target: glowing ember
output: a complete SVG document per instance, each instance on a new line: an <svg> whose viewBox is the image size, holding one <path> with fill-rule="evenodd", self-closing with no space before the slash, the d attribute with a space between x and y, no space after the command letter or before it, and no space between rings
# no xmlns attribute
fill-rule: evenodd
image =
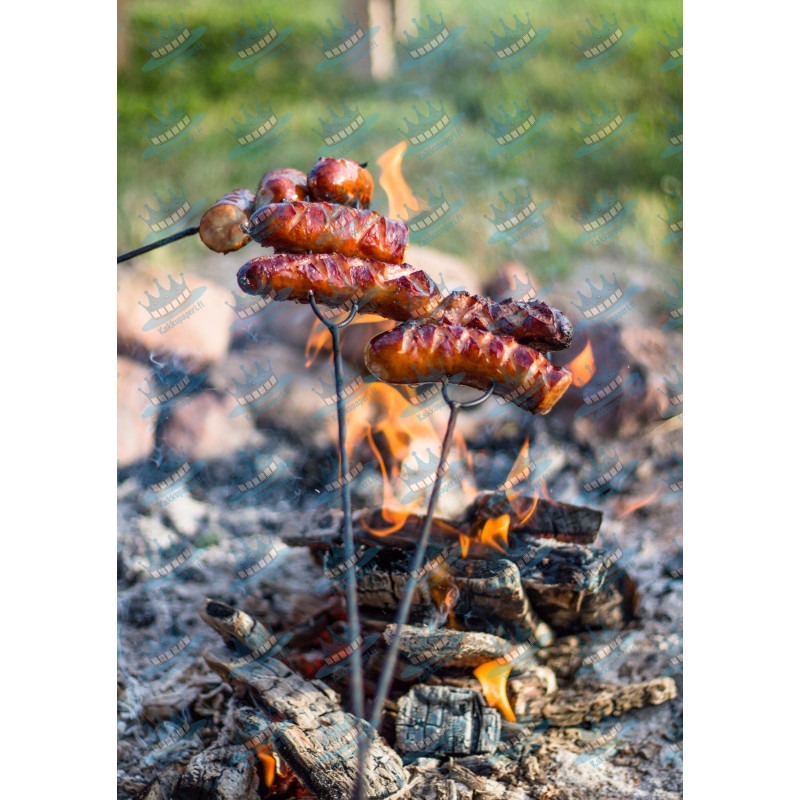
<svg viewBox="0 0 800 800"><path fill-rule="evenodd" d="M381 170L379 183L386 193L389 200L389 206L388 217L396 219L407 219L411 216L408 211L419 211L421 205L402 176L401 165L404 153L409 143L404 140L397 145L385 152L377 159L377 163Z"/></svg>
<svg viewBox="0 0 800 800"><path fill-rule="evenodd" d="M507 721L516 722L516 717L510 705L507 693L507 681L512 665L501 658L483 664L475 668L473 673L480 682L484 696L489 706L499 710Z"/></svg>
<svg viewBox="0 0 800 800"><path fill-rule="evenodd" d="M565 367L571 371L573 377L572 384L575 388L580 388L587 384L596 372L596 366L590 341L587 341L586 347Z"/></svg>

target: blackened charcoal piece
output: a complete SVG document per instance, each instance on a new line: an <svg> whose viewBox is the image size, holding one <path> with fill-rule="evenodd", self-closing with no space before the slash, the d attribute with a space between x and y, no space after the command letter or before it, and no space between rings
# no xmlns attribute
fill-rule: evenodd
<svg viewBox="0 0 800 800"><path fill-rule="evenodd" d="M443 686L418 685L400 699L397 723L397 749L407 754L420 757L434 755L467 755L494 752L499 742L501 729L499 713L487 705L480 692L474 690Z"/></svg>

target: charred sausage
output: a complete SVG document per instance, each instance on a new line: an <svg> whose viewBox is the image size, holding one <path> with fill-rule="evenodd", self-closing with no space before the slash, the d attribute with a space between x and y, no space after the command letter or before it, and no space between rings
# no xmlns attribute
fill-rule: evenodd
<svg viewBox="0 0 800 800"><path fill-rule="evenodd" d="M478 295L472 295L466 292L454 292L447 296L427 321L478 329L497 334L512 336L521 343L546 352L569 348L573 337L573 328L568 318L560 311L540 301L519 302L508 299L498 303Z"/></svg>
<svg viewBox="0 0 800 800"><path fill-rule="evenodd" d="M199 235L204 244L212 250L221 253L228 253L239 249L249 242L251 237L242 231L241 226L247 225L254 208L255 195L249 189L237 189L222 198L203 215L199 227Z"/></svg>
<svg viewBox="0 0 800 800"><path fill-rule="evenodd" d="M259 209L266 205L283 201L306 200L308 196L307 176L301 171L291 168L285 168L270 171L263 176L260 182L256 193L255 208Z"/></svg>
<svg viewBox="0 0 800 800"><path fill-rule="evenodd" d="M271 294L283 300L309 302L308 294L312 290L318 303L337 308L350 301L357 302L362 313L374 313L401 322L413 318L416 313L423 315L440 299L438 287L425 273L408 264L397 265L333 254L311 254L303 255L278 254L270 256L256 257L243 265L238 274L238 284L245 293L260 295Z"/></svg>
<svg viewBox="0 0 800 800"><path fill-rule="evenodd" d="M408 323L374 337L367 346L365 356L367 368L379 378L389 383L412 384L438 381L445 377L453 377L460 383L477 388L488 388L494 381L496 393L502 398L532 413L547 414L571 384L572 377L569 371L552 364L540 353L516 341L513 337L494 334L463 327L440 324Z"/></svg>
<svg viewBox="0 0 800 800"><path fill-rule="evenodd" d="M374 185L371 175L363 166L352 160L332 158L320 158L308 174L308 187L312 200L320 202L329 202L361 208L370 208Z"/></svg>
<svg viewBox="0 0 800 800"><path fill-rule="evenodd" d="M337 253L341 255L375 260L402 265L408 241L408 229L405 222L390 220L374 212L328 203L315 203L294 201L266 205L252 215L248 232L258 243L288 253Z"/></svg>

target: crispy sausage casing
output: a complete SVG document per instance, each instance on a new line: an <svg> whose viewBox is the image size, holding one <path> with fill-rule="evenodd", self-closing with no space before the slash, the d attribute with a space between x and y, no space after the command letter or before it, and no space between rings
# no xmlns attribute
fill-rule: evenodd
<svg viewBox="0 0 800 800"><path fill-rule="evenodd" d="M483 297L465 292L452 292L429 317L429 321L472 328L498 334L512 336L521 343L543 351L560 350L570 347L573 336L573 326L562 312L540 301L521 302L506 300L498 303Z"/></svg>
<svg viewBox="0 0 800 800"><path fill-rule="evenodd" d="M362 313L374 313L401 322L411 319L416 311L422 312L439 298L439 289L426 273L408 264L396 265L365 259L349 258L336 254L313 254L301 255L277 254L253 258L238 271L238 284L245 293L260 295L270 293L281 299L308 302L309 291L313 291L318 302L331 307L338 307L350 301L357 302Z"/></svg>
<svg viewBox="0 0 800 800"><path fill-rule="evenodd" d="M308 197L307 176L301 171L291 168L285 168L268 172L262 177L256 193L255 208L258 209L271 203L299 200L304 202Z"/></svg>
<svg viewBox="0 0 800 800"><path fill-rule="evenodd" d="M312 201L329 202L362 208L370 208L374 185L370 173L356 162L348 159L320 158L308 174L308 186Z"/></svg>
<svg viewBox="0 0 800 800"><path fill-rule="evenodd" d="M226 253L238 250L250 241L250 237L241 230L241 225L247 225L254 208L255 195L249 189L238 189L225 196L206 212L200 222L199 231L200 238L206 246L217 252Z"/></svg>
<svg viewBox="0 0 800 800"><path fill-rule="evenodd" d="M252 215L249 234L263 246L271 246L280 251L294 253L332 253L402 265L408 240L408 228L404 222L391 220L376 213L335 204L294 201L267 205Z"/></svg>
<svg viewBox="0 0 800 800"><path fill-rule="evenodd" d="M519 343L511 337L479 331L475 329L439 324L409 323L374 337L367 346L365 356L367 367L380 379L390 383L415 384L452 377L460 383L477 388L488 388L492 381L499 396L532 413L547 414L572 382L571 372L552 364L539 352Z"/></svg>

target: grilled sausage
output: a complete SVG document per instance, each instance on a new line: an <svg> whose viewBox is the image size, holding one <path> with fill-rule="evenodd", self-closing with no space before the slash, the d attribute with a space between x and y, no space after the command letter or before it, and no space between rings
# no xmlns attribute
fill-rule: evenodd
<svg viewBox="0 0 800 800"><path fill-rule="evenodd" d="M573 337L572 324L562 312L540 301L521 302L506 300L498 303L478 295L472 295L466 292L452 292L431 315L428 321L477 329L503 335L513 336L518 342L543 351L567 349L570 345Z"/></svg>
<svg viewBox="0 0 800 800"><path fill-rule="evenodd" d="M446 376L456 378L457 382L477 388L488 388L491 382L495 382L495 392L502 398L532 413L547 414L571 384L572 377L569 371L552 364L539 352L517 342L514 338L462 327L441 324L409 323L374 337L367 346L365 356L367 368L379 378L389 383L411 384L437 381Z"/></svg>
<svg viewBox="0 0 800 800"><path fill-rule="evenodd" d="M251 237L241 230L241 225L247 225L254 208L255 195L248 189L237 189L221 199L204 214L199 225L199 235L204 244L212 250L221 253L228 253L239 249L249 242Z"/></svg>
<svg viewBox="0 0 800 800"><path fill-rule="evenodd" d="M294 201L266 205L252 215L248 232L259 243L284 252L297 253L311 252L320 253L337 253L342 255L376 260L394 264L402 264L408 240L408 229L405 222L390 220L376 213L335 204Z"/></svg>
<svg viewBox="0 0 800 800"><path fill-rule="evenodd" d="M301 255L278 254L270 256L256 257L243 265L238 274L238 284L248 294L264 295L269 293L281 299L308 302L308 294L312 290L318 303L337 308L351 300L357 302L363 313L375 313L400 322L413 318L416 312L423 316L440 298L438 287L425 273L408 264L397 265L359 258L349 258L336 254L313 254Z"/></svg>
<svg viewBox="0 0 800 800"><path fill-rule="evenodd" d="M301 171L291 168L285 168L268 172L262 177L256 193L255 208L259 209L264 206L273 203L298 200L303 201L308 198L307 176Z"/></svg>
<svg viewBox="0 0 800 800"><path fill-rule="evenodd" d="M346 159L320 158L308 174L308 187L312 200L320 202L329 202L361 208L369 208L374 188L372 177L367 170L356 162Z"/></svg>

